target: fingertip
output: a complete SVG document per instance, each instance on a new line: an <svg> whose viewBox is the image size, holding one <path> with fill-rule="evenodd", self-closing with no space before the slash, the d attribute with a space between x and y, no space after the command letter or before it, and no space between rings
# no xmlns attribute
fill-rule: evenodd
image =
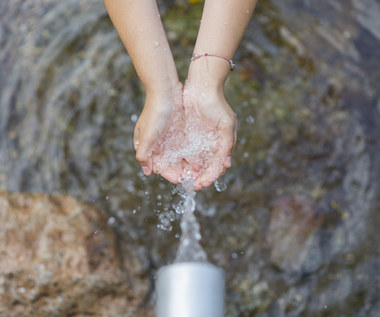
<svg viewBox="0 0 380 317"><path fill-rule="evenodd" d="M231 157L232 156L227 156L224 163L224 167L226 168L230 168L232 166Z"/></svg>
<svg viewBox="0 0 380 317"><path fill-rule="evenodd" d="M147 166L142 166L142 170L145 176L148 176L152 174L152 173L151 169Z"/></svg>
<svg viewBox="0 0 380 317"><path fill-rule="evenodd" d="M207 181L202 181L202 183L201 183L204 189L205 188L206 188L210 186L215 180L210 180L212 181L209 180L205 180Z"/></svg>
<svg viewBox="0 0 380 317"><path fill-rule="evenodd" d="M140 132L138 128L136 126L135 129L133 137L133 145L136 152L138 151L140 143Z"/></svg>
<svg viewBox="0 0 380 317"><path fill-rule="evenodd" d="M137 152L139 148L139 140L135 140L133 141L134 149L136 152Z"/></svg>
<svg viewBox="0 0 380 317"><path fill-rule="evenodd" d="M198 181L200 180L196 180L194 183L194 191L198 191L202 189L203 189L203 188L200 182Z"/></svg>
<svg viewBox="0 0 380 317"><path fill-rule="evenodd" d="M216 175L212 175L212 173L206 173L200 178L199 183L200 189L209 187L209 186L218 178L214 176Z"/></svg>

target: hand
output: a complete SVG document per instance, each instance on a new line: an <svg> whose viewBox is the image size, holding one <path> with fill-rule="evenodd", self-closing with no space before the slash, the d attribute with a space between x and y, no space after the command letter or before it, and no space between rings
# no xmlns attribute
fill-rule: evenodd
<svg viewBox="0 0 380 317"><path fill-rule="evenodd" d="M200 152L186 158L188 164L187 168L195 179L195 191L210 186L218 177L224 173L225 169L231 167L231 154L236 141L236 116L225 99L223 89L208 88L207 86L188 80L185 85L183 97L186 121L186 131L187 137L190 142L203 142ZM198 143L192 146L197 147Z"/></svg>
<svg viewBox="0 0 380 317"><path fill-rule="evenodd" d="M136 124L134 132L134 146L136 153L136 158L141 164L144 174L147 176L154 172L159 174L168 180L173 183L177 183L181 175L182 168L179 164L173 165L170 169L162 170L155 169L155 163L159 157L163 157L161 145L167 133L173 133L173 130L183 130L180 118L183 113L182 98L182 84L178 83L174 89L170 89L165 92L147 92L144 108Z"/></svg>
<svg viewBox="0 0 380 317"><path fill-rule="evenodd" d="M137 160L142 164L144 175L149 175L153 172L160 175L176 185L184 178L193 178L195 191L209 186L231 166L231 154L236 138L236 117L224 97L223 91L203 88L188 81L185 87L182 99L182 87L178 88L175 93L154 95L147 94L146 102L142 113L136 125L134 140Z"/></svg>

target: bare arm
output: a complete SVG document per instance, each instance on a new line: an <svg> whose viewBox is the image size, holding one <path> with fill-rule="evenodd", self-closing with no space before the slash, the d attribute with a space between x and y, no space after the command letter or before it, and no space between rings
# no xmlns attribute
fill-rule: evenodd
<svg viewBox="0 0 380 317"><path fill-rule="evenodd" d="M255 7L257 0L222 0L222 4L220 0L206 0L204 8L200 27L195 47L194 48L194 54L212 53L224 56L229 59L233 59L238 46L246 29ZM222 88L230 70L228 63L221 59L213 57L199 58L190 65L188 79L197 78L195 79L206 78L211 80L210 84L215 84L218 88Z"/></svg>
<svg viewBox="0 0 380 317"><path fill-rule="evenodd" d="M184 105L188 108L193 108L199 117L199 121L207 123L209 128L219 132L219 144L214 150L217 157L210 160L208 167L205 171L196 181L196 190L209 186L223 173L225 168L231 167L231 154L236 141L236 117L224 97L224 83L230 71L230 65L226 60L217 57L205 56L193 61L190 66L184 92ZM238 47L256 5L257 0L206 0L196 44L194 50L194 54L198 55L207 53L220 55L232 60Z"/></svg>
<svg viewBox="0 0 380 317"><path fill-rule="evenodd" d="M173 57L163 27L155 0L104 0L107 9L113 23L123 43L127 50L139 77L144 85L146 92L146 96L144 108L135 127L134 138L134 145L136 152L136 158L142 166L145 176L153 173L153 163L152 150L164 132L170 124L170 119L173 111L182 105L182 86L179 81ZM174 179L166 177L171 181Z"/></svg>
<svg viewBox="0 0 380 317"><path fill-rule="evenodd" d="M164 91L172 87L177 85L178 79L177 73L171 52L163 27L155 0L104 0L107 9L113 23L119 35L131 58L139 77L142 81L147 92L156 91Z"/></svg>

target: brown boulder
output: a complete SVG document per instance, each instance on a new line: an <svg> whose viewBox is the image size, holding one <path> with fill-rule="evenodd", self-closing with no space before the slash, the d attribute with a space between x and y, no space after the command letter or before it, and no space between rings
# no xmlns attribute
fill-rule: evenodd
<svg viewBox="0 0 380 317"><path fill-rule="evenodd" d="M0 316L138 316L137 310L149 290L148 280L134 280L132 274L127 272L136 260L120 257L117 240L112 228L107 225L107 215L91 205L81 203L67 196L40 194L9 194L0 192Z"/></svg>

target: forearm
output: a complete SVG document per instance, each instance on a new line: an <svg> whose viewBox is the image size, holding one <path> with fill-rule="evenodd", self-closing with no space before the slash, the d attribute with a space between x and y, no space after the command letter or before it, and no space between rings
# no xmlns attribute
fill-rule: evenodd
<svg viewBox="0 0 380 317"><path fill-rule="evenodd" d="M177 85L178 81L178 77L175 65L160 17L156 2L155 0L104 0L107 10L114 25L133 63L138 75L142 81L147 92L166 92Z"/></svg>
<svg viewBox="0 0 380 317"><path fill-rule="evenodd" d="M238 46L246 29L255 7L257 0L206 0L205 4L198 36L194 50L194 54L202 54L206 53L222 55L228 59L233 59ZM222 59L214 57L203 57L193 62L189 71L189 78L201 73L200 78L209 78L214 81L208 84L216 83L220 86L223 85L230 69L228 62Z"/></svg>

